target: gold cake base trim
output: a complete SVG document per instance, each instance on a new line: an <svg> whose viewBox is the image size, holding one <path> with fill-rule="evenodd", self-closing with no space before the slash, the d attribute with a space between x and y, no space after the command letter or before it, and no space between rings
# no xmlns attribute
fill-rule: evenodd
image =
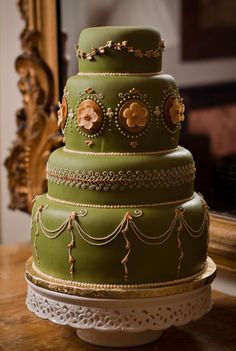
<svg viewBox="0 0 236 351"><path fill-rule="evenodd" d="M75 281L66 280L55 278L40 271L34 266L32 256L26 261L26 279L38 286L53 291L70 295L93 298L118 298L122 299L133 298L144 298L168 296L185 293L200 288L209 284L214 280L216 273L216 264L208 257L205 267L199 274L186 278L180 279L175 281L145 284L123 285L100 284L82 283Z"/></svg>

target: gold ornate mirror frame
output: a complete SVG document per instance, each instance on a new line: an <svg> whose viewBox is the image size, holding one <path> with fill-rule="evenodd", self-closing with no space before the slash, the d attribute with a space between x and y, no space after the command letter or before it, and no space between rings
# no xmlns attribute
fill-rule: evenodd
<svg viewBox="0 0 236 351"><path fill-rule="evenodd" d="M62 140L62 136L57 126L57 104L59 97L59 84L57 42L57 17L56 0L19 0L17 4L23 19L25 22L25 26L20 35L22 54L18 56L15 62L16 71L19 75L18 87L23 97L23 107L17 111L16 116L17 129L16 138L10 150L10 154L5 163L8 170L9 178L10 202L9 207L12 209L18 209L31 213L32 201L36 195L45 192L47 188L45 172L45 168L47 160L51 151L60 145Z"/></svg>
<svg viewBox="0 0 236 351"><path fill-rule="evenodd" d="M30 213L33 199L36 195L46 191L46 183L45 170L46 162L51 151L61 145L62 137L57 127L56 106L59 96L59 79L57 37L59 32L57 26L57 0L18 0L18 6L25 23L25 27L20 36L23 53L16 60L16 69L19 75L19 81L18 85L23 97L23 108L17 111L17 134L6 163L9 175L10 203L9 208L18 209ZM219 266L236 272L236 220L214 214L211 214L210 239L209 248L210 254Z"/></svg>

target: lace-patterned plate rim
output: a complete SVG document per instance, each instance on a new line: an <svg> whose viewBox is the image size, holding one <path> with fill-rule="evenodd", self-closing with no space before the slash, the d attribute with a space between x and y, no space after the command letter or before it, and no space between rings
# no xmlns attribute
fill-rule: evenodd
<svg viewBox="0 0 236 351"><path fill-rule="evenodd" d="M87 342L99 346L118 347L139 346L153 341L157 339L163 331L171 326L178 326L183 325L200 318L210 310L212 306L211 288L210 284L196 290L174 296L160 297L148 299L129 299L125 300L113 299L98 299L84 298L57 293L43 289L28 282L28 288L26 300L26 304L29 310L41 318L50 320L55 323L62 325L67 325L76 328L78 337Z"/></svg>
<svg viewBox="0 0 236 351"><path fill-rule="evenodd" d="M166 296L170 296L192 291L200 288L209 284L214 280L216 273L216 264L208 257L206 264L203 270L197 274L193 276L173 281L147 284L120 285L108 284L102 284L80 283L76 281L66 280L55 278L40 271L35 267L32 256L26 261L26 279L32 283L42 288L56 292L83 297L98 298L119 299L148 298Z"/></svg>

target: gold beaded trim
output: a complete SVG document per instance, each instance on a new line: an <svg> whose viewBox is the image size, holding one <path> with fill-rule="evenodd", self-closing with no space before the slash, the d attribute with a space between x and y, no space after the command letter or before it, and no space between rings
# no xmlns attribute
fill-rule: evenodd
<svg viewBox="0 0 236 351"><path fill-rule="evenodd" d="M171 205L184 203L184 202L192 200L194 197L194 193L192 196L178 200L172 201L163 202L146 204L137 204L117 205L106 205L82 203L69 201L63 200L53 197L48 194L46 195L48 199L59 203L71 206L85 207L90 208L105 208L109 209L136 208L149 208L162 206L167 205ZM36 196L35 200L38 198Z"/></svg>
<svg viewBox="0 0 236 351"><path fill-rule="evenodd" d="M136 289L145 289L149 288L162 287L172 285L179 284L191 281L202 275L206 271L208 264L205 264L203 269L199 272L189 277L183 278L178 279L170 281L150 283L128 284L107 284L87 283L83 283L78 281L61 279L62 278L57 278L50 275L39 270L36 266L31 256L26 263L26 268L33 273L37 274L37 276L42 278L48 281L67 286L69 285L77 288L98 289L125 289L129 290ZM208 257L208 263L211 261Z"/></svg>
<svg viewBox="0 0 236 351"><path fill-rule="evenodd" d="M36 268L32 261L32 256L26 261L26 278L35 285L60 293L90 298L114 298L118 299L141 298L150 298L155 297L168 296L185 293L205 286L211 283L215 277L216 273L216 267L213 261L208 257L205 267L199 274L186 278L186 281L181 279L172 281L156 287L153 287L147 284L147 286L143 287L139 286L142 284L124 285L98 284L91 284L81 283L70 280L66 280L55 278L40 271Z"/></svg>
<svg viewBox="0 0 236 351"><path fill-rule="evenodd" d="M74 150L66 148L66 146L64 146L63 149L64 152L72 153L80 155L102 156L130 156L149 155L155 155L171 153L171 152L178 151L179 149L179 147L174 148L170 149L162 150L158 151L142 152L94 152L90 151L90 152Z"/></svg>
<svg viewBox="0 0 236 351"><path fill-rule="evenodd" d="M73 286L84 288L111 289L137 289L161 287L171 285L178 284L190 281L198 277L206 271L206 265L204 265L204 268L198 273L189 277L185 278L178 279L170 281L162 282L151 283L127 284L104 284L86 283L76 282L78 281L67 280L56 278L40 271L35 265L36 264L32 263L32 267L35 271L36 272L48 280L53 281L56 283L63 284L70 284Z"/></svg>
<svg viewBox="0 0 236 351"><path fill-rule="evenodd" d="M127 72L78 72L77 75L80 76L152 76L164 74L162 71L157 71L159 72L139 72L135 73Z"/></svg>
<svg viewBox="0 0 236 351"><path fill-rule="evenodd" d="M136 58L157 58L161 56L162 50L163 52L165 47L163 39L160 41L157 48L153 50L154 49L142 51L141 49L138 49L128 45L128 41L123 41L115 43L113 43L110 39L106 44L98 48L93 47L90 52L87 53L82 50L80 50L78 44L77 44L75 49L76 53L76 56L82 59L86 59L90 61L94 61L94 56L97 55L101 56L105 54L106 54L107 50L110 49L120 52L122 51L133 54Z"/></svg>
<svg viewBox="0 0 236 351"><path fill-rule="evenodd" d="M155 188L159 187L164 188L177 187L187 183L191 183L194 179L195 175L195 165L192 163L182 166L174 167L166 169L154 169L150 170L146 169L142 170L129 170L125 171L121 170L116 172L111 170L101 172L97 171L83 171L76 170L53 167L48 162L46 170L47 180L54 184L79 188L99 191L118 190L122 191L126 189L136 189L141 187L150 188Z"/></svg>

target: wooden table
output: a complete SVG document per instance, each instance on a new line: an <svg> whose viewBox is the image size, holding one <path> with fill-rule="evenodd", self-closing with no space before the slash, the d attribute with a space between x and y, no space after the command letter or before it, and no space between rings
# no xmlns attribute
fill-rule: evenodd
<svg viewBox="0 0 236 351"><path fill-rule="evenodd" d="M24 279L24 263L31 254L30 245L22 245L13 246L0 246L0 351L42 351L47 350L54 351L99 351L105 349L89 345L78 339L73 328L61 326L37 317L32 313L28 311L25 305L26 287L26 283ZM164 332L160 340L154 343L141 347L129 349L129 350L164 351L236 351L236 298L215 291L213 292L214 304L212 311L198 321L193 322L183 327L173 327ZM115 350L109 348L105 350Z"/></svg>

